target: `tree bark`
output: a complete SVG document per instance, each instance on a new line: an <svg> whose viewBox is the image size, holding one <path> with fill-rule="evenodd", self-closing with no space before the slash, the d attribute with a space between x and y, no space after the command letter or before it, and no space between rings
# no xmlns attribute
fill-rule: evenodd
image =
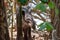
<svg viewBox="0 0 60 40"><path fill-rule="evenodd" d="M6 14L4 4L4 0L0 0L0 40L9 40L9 36L7 23Z"/></svg>
<svg viewBox="0 0 60 40"><path fill-rule="evenodd" d="M55 15L54 22L53 23L56 29L56 33L55 31L56 35L55 36L56 40L60 40L60 5L59 7L60 0L54 0L54 3L55 1L57 8L58 6L59 12L59 14L57 15Z"/></svg>
<svg viewBox="0 0 60 40"><path fill-rule="evenodd" d="M17 18L17 40L22 40L23 39L22 34L22 8L21 5L19 11L18 9Z"/></svg>

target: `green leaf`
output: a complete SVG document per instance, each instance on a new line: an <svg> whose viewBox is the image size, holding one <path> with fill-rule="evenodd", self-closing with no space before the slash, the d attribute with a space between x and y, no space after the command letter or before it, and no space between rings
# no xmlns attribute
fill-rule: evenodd
<svg viewBox="0 0 60 40"><path fill-rule="evenodd" d="M36 9L41 10L43 12L47 11L46 10L46 6L42 3L38 4L37 4L35 8Z"/></svg>
<svg viewBox="0 0 60 40"><path fill-rule="evenodd" d="M18 2L19 2L23 5L24 5L29 1L27 0L18 0Z"/></svg>
<svg viewBox="0 0 60 40"><path fill-rule="evenodd" d="M42 23L38 26L40 27L39 30L41 30L45 29L45 26L47 26L43 23Z"/></svg>
<svg viewBox="0 0 60 40"><path fill-rule="evenodd" d="M49 1L47 0L40 0L44 3L47 3Z"/></svg>
<svg viewBox="0 0 60 40"><path fill-rule="evenodd" d="M55 3L53 2L49 2L48 4L51 9L54 9L55 7Z"/></svg>
<svg viewBox="0 0 60 40"><path fill-rule="evenodd" d="M54 29L52 25L48 22L45 22L39 25L39 28L40 26L39 30L42 30L46 28L47 31L50 31Z"/></svg>
<svg viewBox="0 0 60 40"><path fill-rule="evenodd" d="M49 31L53 30L53 26L48 22L46 22L46 30Z"/></svg>
<svg viewBox="0 0 60 40"><path fill-rule="evenodd" d="M59 10L56 6L55 11L56 15L60 14L59 13Z"/></svg>

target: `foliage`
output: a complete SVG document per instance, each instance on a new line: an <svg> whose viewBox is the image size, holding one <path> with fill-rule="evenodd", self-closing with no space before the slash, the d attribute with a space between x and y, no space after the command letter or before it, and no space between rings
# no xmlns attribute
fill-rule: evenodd
<svg viewBox="0 0 60 40"><path fill-rule="evenodd" d="M47 0L41 0L41 2L46 3L49 1Z"/></svg>
<svg viewBox="0 0 60 40"><path fill-rule="evenodd" d="M46 0L43 1L43 0L42 1L39 5L38 3L35 8L42 11L43 12L47 11L46 10L46 6L43 2ZM48 5L50 9L54 9L55 7L55 3L51 1L48 3ZM48 0L45 1L47 2Z"/></svg>
<svg viewBox="0 0 60 40"><path fill-rule="evenodd" d="M38 3L40 4L37 4L35 8L42 11L43 13L46 9L46 6L42 3Z"/></svg>
<svg viewBox="0 0 60 40"><path fill-rule="evenodd" d="M41 3L37 4L35 8L42 11L43 12L45 12L47 7L46 8L45 2L48 2L48 0L41 0ZM55 12L57 16L59 14L59 10L58 9L53 1L51 1L47 4L49 7L49 8L54 10L55 8Z"/></svg>
<svg viewBox="0 0 60 40"><path fill-rule="evenodd" d="M23 5L24 5L29 1L27 0L18 0L18 2L19 2Z"/></svg>
<svg viewBox="0 0 60 40"><path fill-rule="evenodd" d="M56 15L60 14L59 13L59 10L56 6L55 11Z"/></svg>
<svg viewBox="0 0 60 40"><path fill-rule="evenodd" d="M48 4L50 8L50 9L54 9L55 7L55 3L53 2L49 2Z"/></svg>
<svg viewBox="0 0 60 40"><path fill-rule="evenodd" d="M39 30L42 30L46 28L47 31L50 31L54 29L52 25L48 22L43 22L45 23L41 23L41 24L37 26L40 27Z"/></svg>
<svg viewBox="0 0 60 40"><path fill-rule="evenodd" d="M50 9L54 9L55 7L55 12L57 16L59 13L59 11L57 7L56 7L54 2L49 2L48 4L50 8Z"/></svg>

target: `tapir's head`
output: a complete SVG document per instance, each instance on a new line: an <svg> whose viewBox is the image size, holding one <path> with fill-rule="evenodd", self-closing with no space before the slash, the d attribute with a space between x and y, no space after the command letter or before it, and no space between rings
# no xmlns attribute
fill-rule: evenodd
<svg viewBox="0 0 60 40"><path fill-rule="evenodd" d="M25 21L31 21L32 20L31 11L30 12L28 8L23 8L22 10L22 14Z"/></svg>
<svg viewBox="0 0 60 40"><path fill-rule="evenodd" d="M30 26L34 26L35 28L35 25L32 15L31 16L31 11L27 8L23 8L22 13L23 17L22 15L24 21Z"/></svg>
<svg viewBox="0 0 60 40"><path fill-rule="evenodd" d="M30 9L25 8L24 7L22 11L23 19L28 25L32 26L33 24L33 23L32 20L33 22L31 13L29 10Z"/></svg>

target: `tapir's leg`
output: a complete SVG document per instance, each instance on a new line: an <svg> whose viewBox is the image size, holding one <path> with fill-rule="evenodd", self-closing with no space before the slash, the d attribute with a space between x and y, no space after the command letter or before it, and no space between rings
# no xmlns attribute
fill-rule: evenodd
<svg viewBox="0 0 60 40"><path fill-rule="evenodd" d="M28 35L30 39L31 37L31 27L29 27L28 30Z"/></svg>
<svg viewBox="0 0 60 40"><path fill-rule="evenodd" d="M28 30L26 28L24 31L24 40L28 40L27 33Z"/></svg>

